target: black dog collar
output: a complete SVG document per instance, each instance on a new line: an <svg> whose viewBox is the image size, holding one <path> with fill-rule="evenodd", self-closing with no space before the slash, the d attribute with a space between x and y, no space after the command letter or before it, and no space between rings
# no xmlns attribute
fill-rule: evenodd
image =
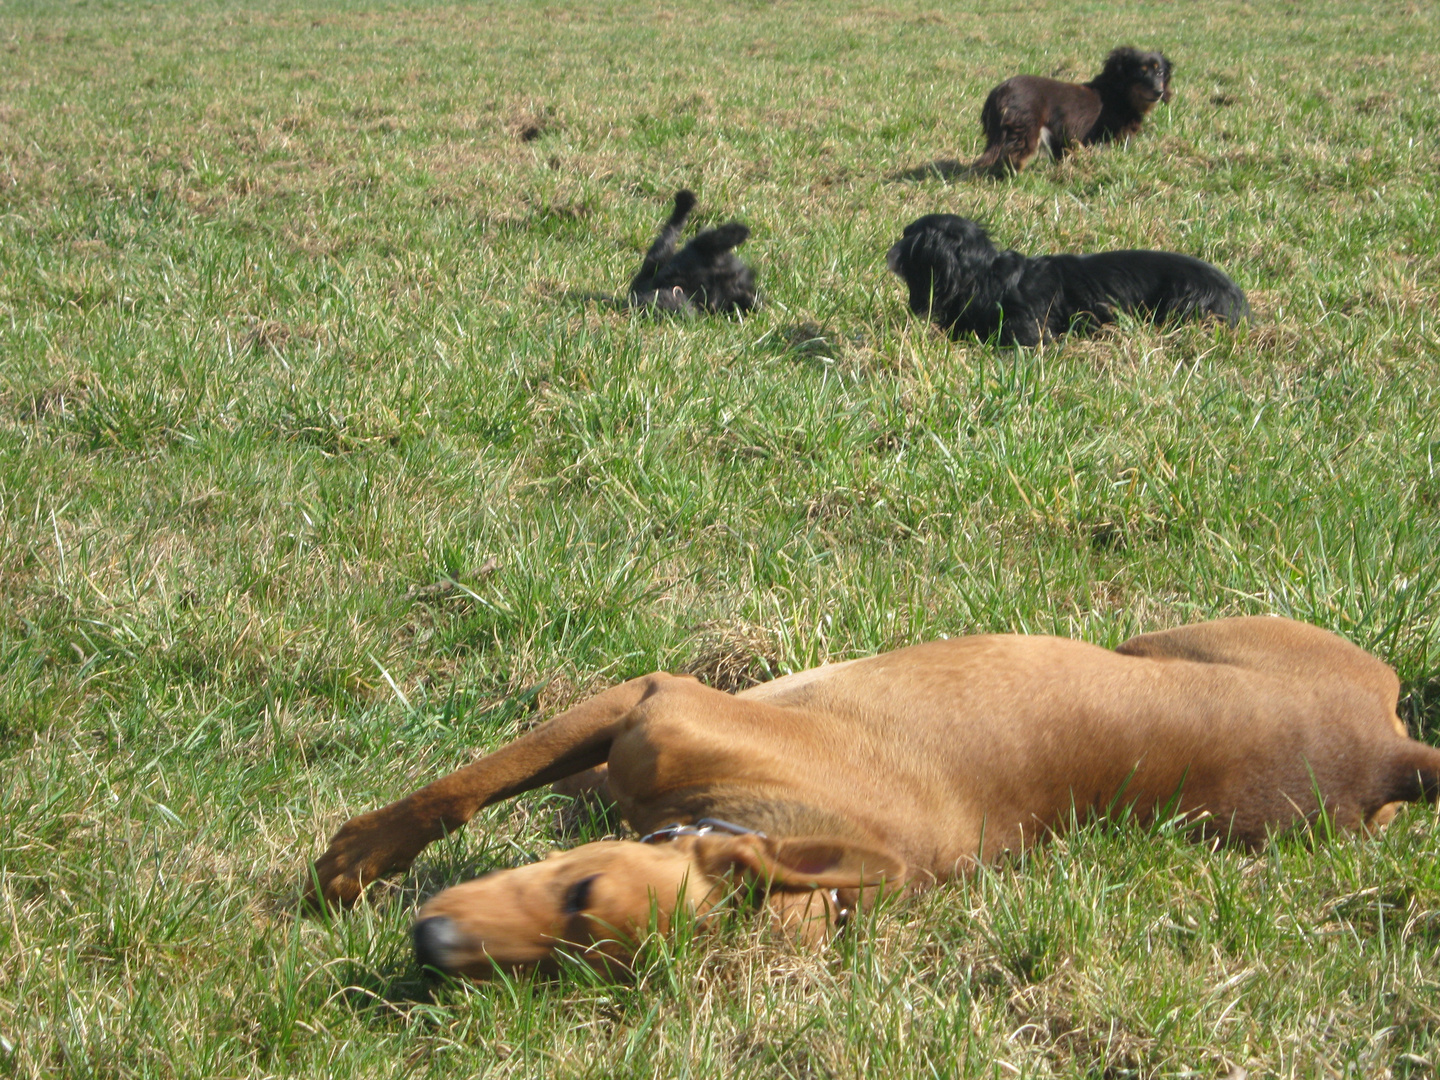
<svg viewBox="0 0 1440 1080"><path fill-rule="evenodd" d="M677 823L652 832L640 838L639 843L661 843L680 837L701 836L717 833L732 835L752 835L766 839L765 833L716 818L701 818L694 825ZM837 888L824 890L834 910L833 924L836 931L842 930L849 922L852 912L851 908L842 898Z"/></svg>
<svg viewBox="0 0 1440 1080"><path fill-rule="evenodd" d="M677 823L652 832L640 838L639 843L659 843L686 836L702 836L714 833L721 833L731 835L754 835L763 839L767 836L762 832L716 818L701 818L694 825Z"/></svg>

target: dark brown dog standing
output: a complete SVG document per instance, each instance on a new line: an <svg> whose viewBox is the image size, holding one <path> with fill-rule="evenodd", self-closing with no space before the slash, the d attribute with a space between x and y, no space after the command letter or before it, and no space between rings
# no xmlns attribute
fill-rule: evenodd
<svg viewBox="0 0 1440 1080"><path fill-rule="evenodd" d="M984 105L981 120L988 144L971 169L1000 176L1023 169L1043 145L1057 161L1073 146L1127 138L1139 132L1146 115L1159 101L1170 102L1173 65L1163 54L1122 47L1111 52L1101 73L1084 85L1029 75L1014 76L992 89Z"/></svg>
<svg viewBox="0 0 1440 1080"><path fill-rule="evenodd" d="M608 763L608 787L629 825L659 842L600 841L448 889L425 904L415 929L416 954L425 966L477 975L497 966L550 965L563 948L600 967L624 962L653 914L664 932L675 918L703 918L743 880L755 882L774 921L809 939L822 938L870 890L926 887L1064 830L1072 820L1128 810L1143 823L1162 808L1193 818L1196 833L1254 849L1278 831L1325 815L1339 829L1370 828L1389 822L1398 803L1440 796L1440 751L1409 738L1396 712L1399 683L1390 667L1332 633L1289 620L1259 617L1224 620L1134 637L1113 651L1062 638L997 635L944 640L801 672L729 696L686 678L655 673L623 683L563 713L509 745L391 805L347 822L314 867L314 883L327 903L351 904L369 881L407 868L425 845L461 827L482 807ZM705 817L739 826L690 827Z"/></svg>

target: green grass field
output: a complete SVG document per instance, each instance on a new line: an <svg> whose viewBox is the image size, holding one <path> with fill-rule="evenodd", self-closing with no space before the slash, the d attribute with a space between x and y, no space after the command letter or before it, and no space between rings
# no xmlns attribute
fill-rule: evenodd
<svg viewBox="0 0 1440 1080"><path fill-rule="evenodd" d="M1381 839L1315 847L1289 837L1258 857L1202 850L1166 833L1093 828L996 872L885 909L828 951L805 955L740 921L703 941L655 944L627 985L568 977L434 986L412 964L406 931L418 901L441 886L617 827L541 794L492 809L356 913L324 923L295 915L305 866L344 818L396 797L603 686L657 668L694 671L723 687L946 634L1002 630L1063 633L1102 642L1210 616L1274 611L1339 631L1398 668L1411 729L1440 740L1439 10L1428 3L981 1L973 6L797 0L709 5L253 3L12 0L0 5L0 1074L19 1077L443 1076L746 1077L1433 1076L1440 1067L1440 820L1412 809ZM1141 245L1185 251L1222 265L1250 294L1257 318L1239 330L1134 326L1028 353L950 342L911 316L882 256L908 220L934 210L984 218L1002 243L1031 253ZM1018 71L1087 79L1120 43L1166 50L1178 95L1136 140L1000 181L887 179L932 160L973 156L984 92ZM680 185L696 188L706 224L741 217L769 306L751 320L652 321L585 297L622 291Z"/></svg>

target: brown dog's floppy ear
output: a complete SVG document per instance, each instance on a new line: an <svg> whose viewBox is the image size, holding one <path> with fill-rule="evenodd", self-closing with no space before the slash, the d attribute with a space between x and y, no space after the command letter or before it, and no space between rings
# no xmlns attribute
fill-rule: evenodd
<svg viewBox="0 0 1440 1080"><path fill-rule="evenodd" d="M896 888L906 877L906 864L891 852L833 837L804 837L776 841L753 834L735 836L704 835L696 840L695 857L704 872L712 878L720 878L736 870L752 875L772 888L791 889L816 889L876 887Z"/></svg>

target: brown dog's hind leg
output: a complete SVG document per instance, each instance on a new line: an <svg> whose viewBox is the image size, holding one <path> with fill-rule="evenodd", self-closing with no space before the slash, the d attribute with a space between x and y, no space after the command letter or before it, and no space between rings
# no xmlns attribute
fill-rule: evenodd
<svg viewBox="0 0 1440 1080"><path fill-rule="evenodd" d="M1408 734L1395 713L1400 689L1399 679L1388 665L1340 636L1311 625L1262 616L1250 616L1218 620L1138 635L1117 646L1115 651L1123 655L1178 659L1204 663L1220 664L1284 674L1306 669L1327 677L1340 677L1364 689L1375 701L1387 727L1404 738Z"/></svg>
<svg viewBox="0 0 1440 1080"><path fill-rule="evenodd" d="M1400 808L1407 803L1425 801L1433 803L1440 802L1440 750L1407 737L1397 748L1390 763L1380 778L1381 786L1378 797L1371 799L1379 802L1378 808L1362 808L1367 811L1363 824L1364 830L1369 833L1377 833L1389 825Z"/></svg>
<svg viewBox="0 0 1440 1080"><path fill-rule="evenodd" d="M313 903L320 897L328 904L351 905L372 880L407 869L424 846L462 827L481 807L588 770L607 761L612 740L626 715L672 676L659 673L628 681L574 707L500 749L386 807L353 818L336 833L325 853L316 861L308 899Z"/></svg>
<svg viewBox="0 0 1440 1080"><path fill-rule="evenodd" d="M1377 819L1395 802L1440 802L1440 750L1414 739L1407 739L1398 745L1389 767L1389 776L1385 778L1388 784L1380 799L1380 810L1372 816Z"/></svg>

